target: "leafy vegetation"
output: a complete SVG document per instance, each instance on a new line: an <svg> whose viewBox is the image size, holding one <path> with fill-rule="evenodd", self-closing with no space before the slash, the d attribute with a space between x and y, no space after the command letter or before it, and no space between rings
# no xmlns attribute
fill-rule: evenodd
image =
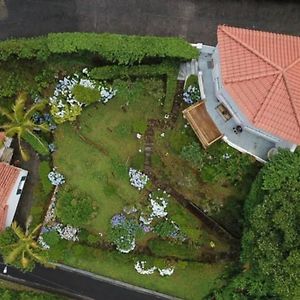
<svg viewBox="0 0 300 300"><path fill-rule="evenodd" d="M81 226L85 225L87 221L92 220L95 215L96 206L93 202L90 197L77 191L76 189L70 189L65 188L59 192L59 196L60 200L58 203L56 214L63 223L72 225L77 226Z"/></svg>
<svg viewBox="0 0 300 300"><path fill-rule="evenodd" d="M48 177L49 172L50 174L51 168L48 161L42 161L39 166L39 176L42 188L45 195L49 195L52 190L53 190L53 186L49 180Z"/></svg>
<svg viewBox="0 0 300 300"><path fill-rule="evenodd" d="M48 259L47 254L39 245L36 240L38 233L40 229L41 225L37 225L30 233L27 227L25 233L14 221L11 227L7 228L0 236L0 250L4 260L5 264L10 264L22 269L26 271L31 270L37 262L48 267L53 266L48 263Z"/></svg>
<svg viewBox="0 0 300 300"><path fill-rule="evenodd" d="M76 99L80 102L88 105L100 100L100 95L98 90L96 89L83 86L82 86L78 84L76 85L75 85L72 91Z"/></svg>
<svg viewBox="0 0 300 300"><path fill-rule="evenodd" d="M282 150L267 164L264 167L254 183L248 198L245 204L245 228L242 243L241 261L243 265L240 270L236 271L227 282L223 292L220 292L221 300L225 292L231 299L247 299L251 298L260 299L296 299L296 293L299 293L300 275L300 245L299 216L300 218L299 204L300 186L299 182L300 174L300 152L296 151L294 154L287 150Z"/></svg>
<svg viewBox="0 0 300 300"><path fill-rule="evenodd" d="M109 61L121 64L132 64L136 62L140 62L146 58L154 58L158 57L163 58L172 58L182 60L189 60L198 56L198 51L184 40L180 38L166 38L146 36L130 36L114 34L78 33L50 33L47 36L27 39L12 39L0 42L0 60L7 60L13 57L20 59L35 59L43 61L47 60L51 55L56 54L81 53L88 52L97 54Z"/></svg>
<svg viewBox="0 0 300 300"><path fill-rule="evenodd" d="M45 124L35 124L32 118L35 113L44 109L46 104L45 101L40 102L33 105L25 111L25 107L27 96L25 93L21 93L16 100L11 112L7 109L3 107L0 107L0 114L4 115L9 122L5 124L0 124L0 129L4 129L6 136L11 137L17 136L20 152L24 160L29 160L29 156L26 150L22 147L21 143L21 139L26 139L30 144L34 145L34 149L39 151L43 153L48 153L48 148L45 143L33 130L38 129L44 131L48 131L48 126Z"/></svg>

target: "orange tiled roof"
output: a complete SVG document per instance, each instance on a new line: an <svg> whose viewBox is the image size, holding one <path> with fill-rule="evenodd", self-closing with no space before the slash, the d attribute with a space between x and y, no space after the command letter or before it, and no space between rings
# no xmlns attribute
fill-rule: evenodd
<svg viewBox="0 0 300 300"><path fill-rule="evenodd" d="M225 89L228 91L240 109L245 115L256 127L271 133L284 139L300 145L300 37L286 35L238 28L223 25L218 27L218 46L220 55L222 78Z"/></svg>
<svg viewBox="0 0 300 300"><path fill-rule="evenodd" d="M7 211L7 210L9 203L8 204L9 197L14 186L18 178L19 174L21 170L20 169L5 163L1 162L0 163L0 230L4 229Z"/></svg>

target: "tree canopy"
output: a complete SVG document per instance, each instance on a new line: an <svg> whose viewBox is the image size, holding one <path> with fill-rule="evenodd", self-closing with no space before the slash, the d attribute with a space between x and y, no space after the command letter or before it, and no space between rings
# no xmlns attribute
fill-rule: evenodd
<svg viewBox="0 0 300 300"><path fill-rule="evenodd" d="M283 150L271 160L271 162L265 165L253 186L245 205L245 229L242 241L242 246L241 261L245 267L245 271L236 282L238 288L246 289L249 296L260 298L265 297L279 297L283 299L292 299L296 290L300 285L300 150L293 153Z"/></svg>

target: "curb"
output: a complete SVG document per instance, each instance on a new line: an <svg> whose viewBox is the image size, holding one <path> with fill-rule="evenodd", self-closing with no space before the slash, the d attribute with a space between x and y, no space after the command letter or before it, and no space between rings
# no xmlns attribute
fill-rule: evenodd
<svg viewBox="0 0 300 300"><path fill-rule="evenodd" d="M91 272L78 269L68 266L61 264L55 264L58 268L72 272L79 273L97 280L101 281L106 282L112 285L118 286L141 293L151 295L158 299L175 300L183 300L180 298L178 298L171 296L158 292L144 288L127 283L96 274Z"/></svg>

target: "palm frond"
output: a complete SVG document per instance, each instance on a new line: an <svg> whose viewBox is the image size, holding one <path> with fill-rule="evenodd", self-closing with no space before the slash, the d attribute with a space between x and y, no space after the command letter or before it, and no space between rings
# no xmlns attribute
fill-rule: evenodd
<svg viewBox="0 0 300 300"><path fill-rule="evenodd" d="M37 236L36 235L39 231L42 225L43 224L40 224L36 226L31 232L28 236L28 237L33 239Z"/></svg>
<svg viewBox="0 0 300 300"><path fill-rule="evenodd" d="M11 227L14 232L18 237L18 238L22 240L26 238L26 236L22 229L17 223L17 222L14 221L11 226Z"/></svg>
<svg viewBox="0 0 300 300"><path fill-rule="evenodd" d="M56 268L54 267L56 266L48 262L48 258L46 256L37 254L38 253L35 253L31 250L29 246L27 246L26 249L27 253L37 262L38 262L46 267L52 268Z"/></svg>
<svg viewBox="0 0 300 300"><path fill-rule="evenodd" d="M27 94L23 92L21 93L20 93L16 100L15 104L13 105L14 117L17 122L21 122L24 118L24 111L25 105L27 98Z"/></svg>
<svg viewBox="0 0 300 300"><path fill-rule="evenodd" d="M17 247L12 250L8 255L4 257L4 261L6 264L10 264L17 260L17 259L24 249L25 245L26 244L19 243Z"/></svg>
<svg viewBox="0 0 300 300"><path fill-rule="evenodd" d="M42 131L44 132L48 132L50 130L48 125L44 123L43 124L37 125L35 126L38 128Z"/></svg>
<svg viewBox="0 0 300 300"><path fill-rule="evenodd" d="M14 118L12 113L10 111L3 107L0 107L0 114L4 116L11 121L14 121Z"/></svg>
<svg viewBox="0 0 300 300"><path fill-rule="evenodd" d="M28 151L24 148L23 147L21 144L21 135L19 132L18 136L18 140L19 148L22 158L24 161L28 161L30 157Z"/></svg>
<svg viewBox="0 0 300 300"><path fill-rule="evenodd" d="M32 105L27 111L24 116L25 119L31 119L34 114L35 113L39 111L43 111L47 104L47 100L44 100L42 101Z"/></svg>
<svg viewBox="0 0 300 300"><path fill-rule="evenodd" d="M8 137L12 137L11 138L15 136L21 129L21 127L9 127L11 128L7 128L5 131L5 135Z"/></svg>

